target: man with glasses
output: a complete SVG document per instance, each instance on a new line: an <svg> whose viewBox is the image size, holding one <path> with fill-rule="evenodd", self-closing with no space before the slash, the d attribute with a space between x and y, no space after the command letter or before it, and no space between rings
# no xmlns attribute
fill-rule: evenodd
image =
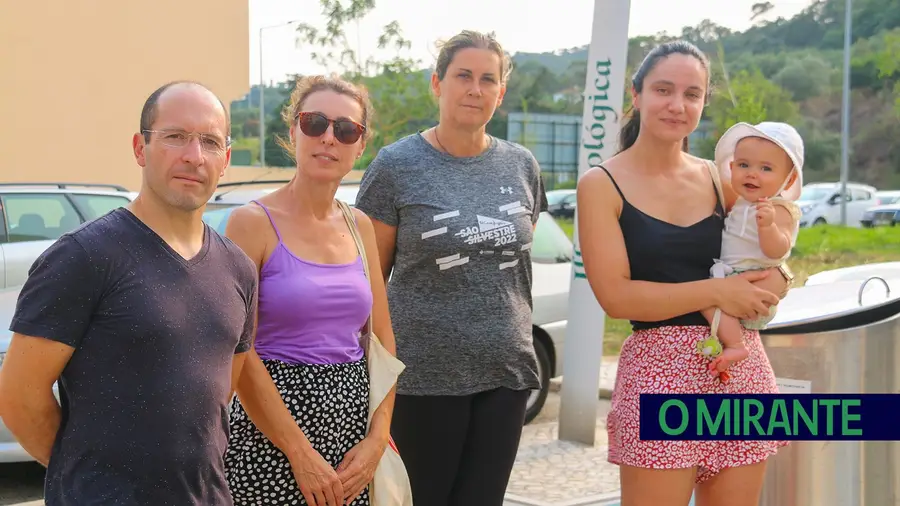
<svg viewBox="0 0 900 506"><path fill-rule="evenodd" d="M132 147L143 176L139 197L127 208L117 209L61 237L34 263L21 293L11 327L14 334L0 374L0 416L25 449L47 468L44 500L47 506L86 504L171 505L232 505L224 472L228 422L227 407L254 331L257 282L254 265L237 246L204 225L200 217L231 157L227 109L213 93L197 83L177 82L161 87L147 99ZM54 399L52 385L58 379L61 407Z"/></svg>

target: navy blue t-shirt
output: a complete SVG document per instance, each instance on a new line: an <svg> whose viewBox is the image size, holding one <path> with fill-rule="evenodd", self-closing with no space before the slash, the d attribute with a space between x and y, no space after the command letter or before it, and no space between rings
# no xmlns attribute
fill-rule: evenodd
<svg viewBox="0 0 900 506"><path fill-rule="evenodd" d="M130 211L119 208L63 236L37 259L22 290L11 326L12 332L54 340L76 348L59 380L62 419L47 469L44 500L47 506L90 505L232 505L225 476L223 456L228 442L228 410L233 355L249 350L252 338L257 287L255 265L234 243L206 227L201 251L193 259L184 259Z"/></svg>

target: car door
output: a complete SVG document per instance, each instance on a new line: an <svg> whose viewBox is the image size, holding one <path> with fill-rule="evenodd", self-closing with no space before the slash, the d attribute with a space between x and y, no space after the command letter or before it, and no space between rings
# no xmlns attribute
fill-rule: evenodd
<svg viewBox="0 0 900 506"><path fill-rule="evenodd" d="M831 225L839 225L841 222L841 207L840 196L841 192L840 187L837 187L834 193L827 203L824 213L826 222ZM847 211L847 220L848 226L854 222L851 217L852 213L852 190L848 187L845 199Z"/></svg>
<svg viewBox="0 0 900 506"><path fill-rule="evenodd" d="M875 200L874 195L870 191L863 189L852 189L852 201L848 210L848 225L856 227L861 226L861 220L866 209L875 205Z"/></svg>
<svg viewBox="0 0 900 506"><path fill-rule="evenodd" d="M80 215L65 194L45 193L9 193L0 195L0 202L5 220L4 232L6 241L2 245L4 262L3 287L18 286L24 284L29 271L36 258L64 233L77 228L82 222Z"/></svg>

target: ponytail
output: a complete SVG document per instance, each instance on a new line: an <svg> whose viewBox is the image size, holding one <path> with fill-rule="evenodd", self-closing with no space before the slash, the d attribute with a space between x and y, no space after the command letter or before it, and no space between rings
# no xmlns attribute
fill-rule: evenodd
<svg viewBox="0 0 900 506"><path fill-rule="evenodd" d="M631 147L636 141L638 137L640 129L640 114L638 109L632 108L628 121L625 124L620 131L620 152L624 151Z"/></svg>

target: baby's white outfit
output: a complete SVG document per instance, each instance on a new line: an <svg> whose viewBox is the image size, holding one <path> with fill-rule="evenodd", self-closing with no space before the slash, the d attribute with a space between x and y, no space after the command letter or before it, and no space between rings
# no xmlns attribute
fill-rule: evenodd
<svg viewBox="0 0 900 506"><path fill-rule="evenodd" d="M760 245L756 204L739 197L725 220L720 259L716 259L710 271L713 277L720 278L750 270L761 270L778 266L790 256L790 249L780 258L769 258L763 252ZM777 196L769 199L772 204L786 208L795 220L795 226L791 248L795 246L801 213L798 206L792 201ZM763 329L775 316L777 306L771 306L769 315L750 321L741 321L746 329Z"/></svg>

